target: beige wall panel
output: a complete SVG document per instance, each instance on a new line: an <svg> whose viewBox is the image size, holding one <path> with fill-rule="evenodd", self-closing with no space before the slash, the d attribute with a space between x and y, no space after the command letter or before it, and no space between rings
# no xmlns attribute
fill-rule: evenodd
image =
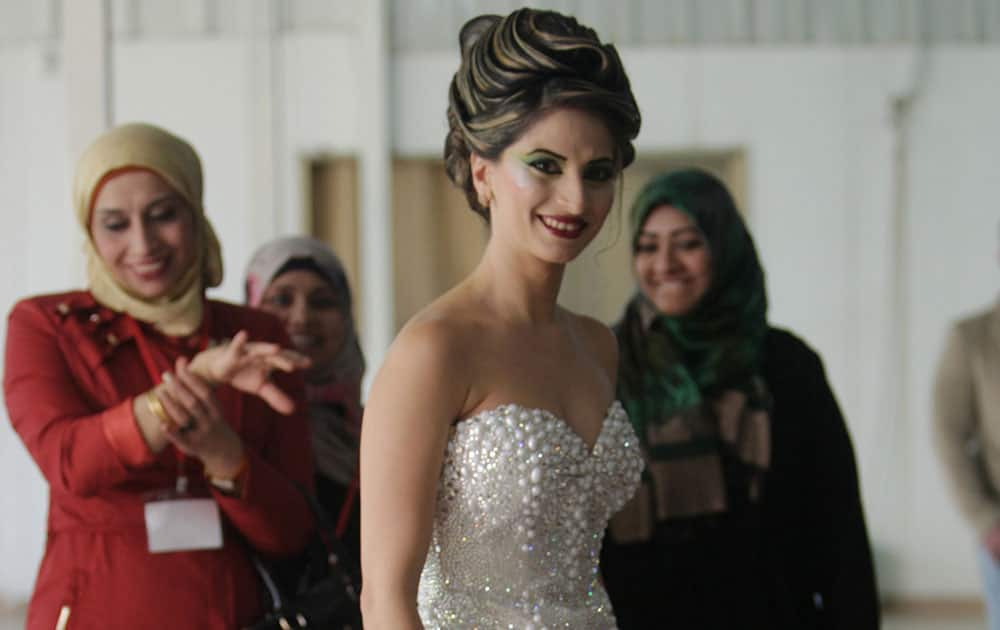
<svg viewBox="0 0 1000 630"><path fill-rule="evenodd" d="M360 257L358 238L358 184L356 159L349 157L336 157L313 162L310 167L311 177L310 188L312 197L311 234L331 246L342 261L349 282L354 292L355 314L359 303ZM358 327L363 329L364 321L358 321Z"/></svg>
<svg viewBox="0 0 1000 630"><path fill-rule="evenodd" d="M471 271L479 261L486 241L487 231L482 220L468 209L464 196L448 180L439 159L406 159L394 160L393 201L395 255L395 301L397 329L424 306L456 284Z"/></svg>

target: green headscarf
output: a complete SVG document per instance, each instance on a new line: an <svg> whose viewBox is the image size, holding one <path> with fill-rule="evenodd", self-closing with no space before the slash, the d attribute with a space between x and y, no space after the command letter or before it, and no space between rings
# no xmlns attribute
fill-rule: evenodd
<svg viewBox="0 0 1000 630"><path fill-rule="evenodd" d="M701 170L691 169L658 175L644 187L632 207L630 216L633 248L650 213L659 206L670 205L688 214L706 239L711 258L712 279L707 292L692 310L678 317L662 314L639 292L627 305L623 320L615 327L621 348L619 394L640 437L647 423L660 422L679 411L699 405L703 398L724 389L738 389L750 393L750 382L759 371L763 343L767 328L766 315L767 304L764 277L752 239L727 189L717 178ZM648 330L644 331L642 311L646 312Z"/></svg>
<svg viewBox="0 0 1000 630"><path fill-rule="evenodd" d="M770 398L760 373L764 339L767 331L764 276L751 238L725 186L712 175L698 170L686 170L657 176L644 187L631 210L633 248L651 211L666 204L687 213L705 238L711 261L711 279L707 291L690 311L676 316L664 315L640 292L628 303L622 320L614 326L620 347L618 393L637 432L647 464L641 485L633 499L610 521L612 539L622 543L650 540L659 526L678 518L725 513L760 500L764 474L770 462Z"/></svg>

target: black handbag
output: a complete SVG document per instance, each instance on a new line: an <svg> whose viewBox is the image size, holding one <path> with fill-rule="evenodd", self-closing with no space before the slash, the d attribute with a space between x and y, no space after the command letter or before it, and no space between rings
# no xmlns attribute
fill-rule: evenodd
<svg viewBox="0 0 1000 630"><path fill-rule="evenodd" d="M252 557L265 589L267 611L265 617L245 630L292 630L304 628L326 630L360 630L362 626L359 602L360 586L360 571L356 560L336 534L328 516L314 496L297 487L306 499L314 516L316 529L305 549L297 557L269 562L253 552ZM350 499L343 509L350 510Z"/></svg>

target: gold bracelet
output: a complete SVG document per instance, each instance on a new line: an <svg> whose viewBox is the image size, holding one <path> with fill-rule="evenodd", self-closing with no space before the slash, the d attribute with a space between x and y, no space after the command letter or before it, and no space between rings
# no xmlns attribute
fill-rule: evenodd
<svg viewBox="0 0 1000 630"><path fill-rule="evenodd" d="M174 424L172 420L166 411L162 403L153 390L149 390L145 395L147 407L152 414L164 425L169 426Z"/></svg>

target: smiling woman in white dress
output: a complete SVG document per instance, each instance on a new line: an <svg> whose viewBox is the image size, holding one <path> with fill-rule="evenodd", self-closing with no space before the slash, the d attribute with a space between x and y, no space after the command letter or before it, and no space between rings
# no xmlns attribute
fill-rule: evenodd
<svg viewBox="0 0 1000 630"><path fill-rule="evenodd" d="M597 576L601 536L608 519L634 493L642 467L633 430L614 396L617 355L615 338L603 324L559 307L557 300L564 269L595 238L612 207L622 169L632 161L641 118L615 47L601 43L592 30L556 13L522 9L507 16L481 16L464 25L460 35L462 62L450 86L445 158L448 175L490 225L491 235L480 264L465 280L417 314L399 333L374 383L364 417L361 452L363 611L367 629L545 627L614 628L614 617Z"/></svg>

